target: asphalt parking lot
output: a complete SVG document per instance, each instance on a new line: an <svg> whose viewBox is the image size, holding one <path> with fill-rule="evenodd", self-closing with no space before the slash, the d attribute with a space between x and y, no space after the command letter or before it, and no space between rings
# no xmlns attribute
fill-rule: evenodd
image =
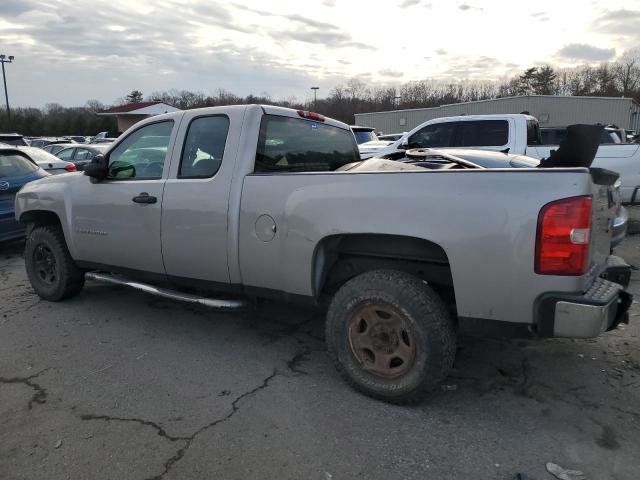
<svg viewBox="0 0 640 480"><path fill-rule="evenodd" d="M335 372L323 345L323 314L270 303L241 314L224 314L158 299L125 288L89 283L81 295L67 302L55 304L38 300L25 276L20 243L0 245L0 479L353 479L510 479L520 471L536 479L552 478L545 470L546 461L584 471L587 479L637 479L640 468L640 305L633 303L630 325L592 340L527 340L461 339L455 368L442 390L420 406L399 407L366 398L347 387ZM628 262L640 266L640 236L632 236L617 250ZM630 291L640 295L640 272L635 271Z"/></svg>

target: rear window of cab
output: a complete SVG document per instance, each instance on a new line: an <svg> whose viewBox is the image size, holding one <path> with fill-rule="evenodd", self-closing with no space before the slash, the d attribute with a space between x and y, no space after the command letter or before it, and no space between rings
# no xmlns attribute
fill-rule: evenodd
<svg viewBox="0 0 640 480"><path fill-rule="evenodd" d="M259 173L298 172L325 172L334 171L347 164L360 161L359 153L354 136L351 131L317 121L270 115L264 115L262 119L254 172Z"/></svg>

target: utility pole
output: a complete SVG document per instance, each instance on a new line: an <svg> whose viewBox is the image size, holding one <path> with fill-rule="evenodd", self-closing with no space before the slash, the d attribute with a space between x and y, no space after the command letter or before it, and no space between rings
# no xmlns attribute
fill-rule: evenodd
<svg viewBox="0 0 640 480"><path fill-rule="evenodd" d="M316 86L310 88L314 91L314 111L318 110L317 109L317 90L320 88Z"/></svg>
<svg viewBox="0 0 640 480"><path fill-rule="evenodd" d="M2 63L2 70L4 87L8 122L10 123L11 119L10 118L10 109L8 97L8 93L7 86L5 70L5 63L12 63L14 59L14 56L8 56L8 57L4 54L0 54L0 63Z"/></svg>

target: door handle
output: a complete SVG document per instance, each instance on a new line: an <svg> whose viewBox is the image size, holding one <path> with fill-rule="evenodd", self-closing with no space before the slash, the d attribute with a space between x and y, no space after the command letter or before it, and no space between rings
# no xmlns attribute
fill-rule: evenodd
<svg viewBox="0 0 640 480"><path fill-rule="evenodd" d="M151 196L147 193L146 192L142 192L137 196L133 197L132 201L136 203L147 204L152 204L157 203L157 199L155 196Z"/></svg>

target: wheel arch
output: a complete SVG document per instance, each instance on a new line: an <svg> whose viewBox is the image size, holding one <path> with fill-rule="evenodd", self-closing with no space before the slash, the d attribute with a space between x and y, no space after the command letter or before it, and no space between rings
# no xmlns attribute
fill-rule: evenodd
<svg viewBox="0 0 640 480"><path fill-rule="evenodd" d="M51 225L51 226L56 225L60 227L62 231L68 248L72 256L74 256L74 250L70 233L66 224L57 212L50 210L28 210L22 213L19 218L19 221L27 225L26 235L28 236L31 230L36 226Z"/></svg>
<svg viewBox="0 0 640 480"><path fill-rule="evenodd" d="M28 225L30 224L34 226L47 225L60 225L62 228L62 223L58 214L52 211L48 210L31 210L22 213L19 219L20 222Z"/></svg>
<svg viewBox="0 0 640 480"><path fill-rule="evenodd" d="M317 245L313 256L312 281L314 297L318 298L323 294L333 292L348 280L364 272L381 268L394 269L410 273L426 281L440 292L444 289L448 290L446 301L455 303L453 280L449 260L445 250L441 245L426 239L408 236L385 234L370 234L340 234L324 237Z"/></svg>

